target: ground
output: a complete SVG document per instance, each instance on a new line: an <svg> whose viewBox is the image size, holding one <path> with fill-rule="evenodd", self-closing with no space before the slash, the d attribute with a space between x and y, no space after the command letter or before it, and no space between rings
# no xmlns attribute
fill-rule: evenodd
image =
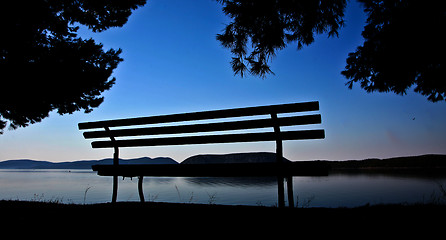
<svg viewBox="0 0 446 240"><path fill-rule="evenodd" d="M359 232L379 236L401 235L414 236L444 236L444 218L446 211L446 205L386 205L366 206L355 208L315 208L281 209L273 207L211 205L199 204L151 203L124 202L115 204L108 203L82 205L74 204L63 204L44 202L12 201L0 201L1 221L2 226L22 227L29 229L44 230L48 233L55 229L61 230L66 229L73 233L107 235L112 236L118 233L136 234L149 231L151 235L160 230L166 235L172 234L177 236L181 235L194 234L208 238L214 238L232 233L242 234L253 234L260 237L264 234L296 234L311 233L313 237L323 236L335 234L341 236L353 236Z"/></svg>

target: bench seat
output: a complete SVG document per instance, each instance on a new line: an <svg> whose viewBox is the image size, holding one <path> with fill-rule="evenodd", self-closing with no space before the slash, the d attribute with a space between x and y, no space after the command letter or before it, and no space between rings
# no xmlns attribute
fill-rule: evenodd
<svg viewBox="0 0 446 240"><path fill-rule="evenodd" d="M145 176L186 177L251 177L256 176L260 177L267 176L324 176L328 175L329 166L325 162L317 161L305 161L301 162L286 162L281 164L273 163L244 163L222 164L161 164L157 165L155 164L147 165L149 164L110 165L92 165L93 171L97 171L99 176L112 176L135 177Z"/></svg>

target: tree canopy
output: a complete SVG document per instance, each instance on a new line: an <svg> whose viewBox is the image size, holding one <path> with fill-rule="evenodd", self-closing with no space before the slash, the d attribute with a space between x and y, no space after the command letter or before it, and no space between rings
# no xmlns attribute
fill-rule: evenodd
<svg viewBox="0 0 446 240"><path fill-rule="evenodd" d="M60 114L70 114L76 111L83 110L88 113L103 102L102 92L111 88L115 81L111 75L113 71L123 59L119 57L121 49L104 51L102 44L96 42L92 39L82 39L76 35L80 24L84 25L94 32L100 32L112 27L119 27L125 24L132 11L145 4L146 0L27 0L23 1L4 1L0 10L0 27L3 33L0 39L0 81L1 85L0 104L0 133L9 124L10 128L24 127L28 125L39 121L48 116L51 111L56 110Z"/></svg>
<svg viewBox="0 0 446 240"><path fill-rule="evenodd" d="M230 49L233 55L231 65L235 74L239 74L243 77L247 71L254 75L264 77L272 72L268 64L271 58L275 55L276 51L284 48L289 44L297 41L297 48L301 49L304 45L308 45L314 42L314 37L315 33L319 34L327 32L329 36L337 36L339 28L343 25L344 10L346 5L346 0L305 1L299 0L218 0L223 6L223 12L234 20L225 27L223 34L217 34L217 40L225 47Z"/></svg>
<svg viewBox="0 0 446 240"><path fill-rule="evenodd" d="M355 52L349 54L346 67L342 74L350 80L346 83L350 89L354 83L360 83L360 86L368 92L391 92L404 95L410 87L415 86L414 91L426 96L428 100L433 102L446 100L446 49L445 40L446 18L446 5L445 1L389 0L361 0L368 16L367 23L362 34L365 40L362 46L359 46Z"/></svg>
<svg viewBox="0 0 446 240"><path fill-rule="evenodd" d="M443 33L446 28L446 2L430 0L423 1L412 0L358 0L363 4L364 10L368 18L362 34L366 41L347 57L345 70L341 72L348 80L346 84L351 89L356 82L368 92L393 92L397 94L406 94L407 90L414 86L414 91L426 96L428 100L433 102L446 100L446 46ZM234 74L239 74L243 77L246 72L262 77L272 73L269 64L276 51L285 48L288 44L296 42L299 49L314 42L314 34L328 33L329 37L337 35L344 22L345 0L329 0L325 1L273 0L258 1L254 0L218 0L223 6L223 12L232 19L221 34L217 34L217 40L226 48L230 49L233 55L231 63Z"/></svg>

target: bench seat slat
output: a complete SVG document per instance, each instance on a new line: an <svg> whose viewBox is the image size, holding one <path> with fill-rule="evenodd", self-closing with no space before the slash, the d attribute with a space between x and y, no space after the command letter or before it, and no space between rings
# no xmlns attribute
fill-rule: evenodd
<svg viewBox="0 0 446 240"><path fill-rule="evenodd" d="M203 132L224 131L246 129L250 129L272 127L276 124L280 126L306 125L309 124L317 124L321 123L321 115L319 114L312 115L298 116L278 118L277 123L270 118L266 119L262 119L239 121L202 124L198 124L174 126L154 127L144 128L126 129L110 130L110 132L104 131L96 131L84 132L83 134L86 139L109 137L111 135L115 137L151 135L168 134Z"/></svg>
<svg viewBox="0 0 446 240"><path fill-rule="evenodd" d="M115 141L118 147L128 147L151 146L174 145L204 144L223 143L247 142L270 141L276 141L277 134L273 132L263 132L259 133L231 134L215 135L193 136L158 138L142 139L120 140ZM281 140L292 140L315 139L322 139L326 137L323 129L319 129L317 130L313 130L291 131L281 132L280 135ZM109 141L96 141L92 142L92 148L110 148L114 147L113 142Z"/></svg>
<svg viewBox="0 0 446 240"><path fill-rule="evenodd" d="M294 103L288 104L274 105L253 107L218 110L198 112L176 114L155 116L134 118L100 121L79 123L78 126L80 130L108 127L139 125L163 123L170 122L176 122L198 120L225 118L259 115L264 115L274 113L278 114L283 113L310 111L315 111L319 110L319 104L316 100L312 102Z"/></svg>

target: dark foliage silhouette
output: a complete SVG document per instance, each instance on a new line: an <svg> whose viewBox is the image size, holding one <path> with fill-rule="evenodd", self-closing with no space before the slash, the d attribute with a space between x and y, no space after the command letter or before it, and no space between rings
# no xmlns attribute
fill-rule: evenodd
<svg viewBox="0 0 446 240"><path fill-rule="evenodd" d="M122 60L119 56L121 49L104 51L102 44L96 42L92 39L84 40L76 35L80 25L84 25L94 32L100 32L112 27L119 27L124 25L133 10L145 4L146 0L129 0L125 1L113 0L28 0L24 1L3 1L0 10L0 26L2 33L0 40L0 70L1 74L0 115L0 134L9 121L10 128L24 127L30 124L38 122L49 115L51 111L56 110L60 114L70 114L76 111L83 110L87 113L102 103L101 93L111 88L115 81L111 76L112 72Z"/></svg>
<svg viewBox="0 0 446 240"><path fill-rule="evenodd" d="M434 102L446 100L446 75L445 62L446 48L443 31L446 27L446 5L445 1L388 0L360 0L368 17L366 25L362 34L365 40L363 45L358 47L356 51L349 54L346 67L342 73L349 81L345 84L351 89L356 82L368 92L391 92L404 95L409 88L414 87L414 91L426 96L428 100ZM223 6L223 12L233 20L226 27L222 34L217 34L217 40L226 48L230 49L233 55L231 64L234 73L243 76L248 72L256 76L264 77L272 72L268 63L277 51L296 41L298 49L313 42L315 33L319 34L327 32L329 36L337 36L339 28L343 26L344 10L346 6L346 1L339 0L325 1L306 1L270 0L266 1L246 0L218 0Z"/></svg>
<svg viewBox="0 0 446 240"><path fill-rule="evenodd" d="M446 48L444 34L446 27L446 3L442 1L422 1L410 0L406 1L388 0L384 1L368 0L361 0L368 16L367 23L362 34L365 40L364 44L358 47L356 51L349 54L346 67L342 74L351 80L346 83L351 88L356 81L368 92L392 92L403 95L410 87L415 86L414 91L426 96L428 100L433 102L445 100L446 96Z"/></svg>
<svg viewBox="0 0 446 240"><path fill-rule="evenodd" d="M308 45L314 42L314 33L320 34L328 31L328 36L337 36L338 30L343 24L344 11L346 4L346 0L314 1L286 0L267 0L263 1L251 0L218 0L223 6L223 12L234 20L227 25L223 33L217 35L217 40L225 47L231 50L233 56L231 64L235 74L239 74L243 77L247 71L254 75L264 77L272 72L268 63L278 50L285 48L288 44L297 41L297 48L301 49L304 45ZM251 43L252 47L247 47L248 43Z"/></svg>

